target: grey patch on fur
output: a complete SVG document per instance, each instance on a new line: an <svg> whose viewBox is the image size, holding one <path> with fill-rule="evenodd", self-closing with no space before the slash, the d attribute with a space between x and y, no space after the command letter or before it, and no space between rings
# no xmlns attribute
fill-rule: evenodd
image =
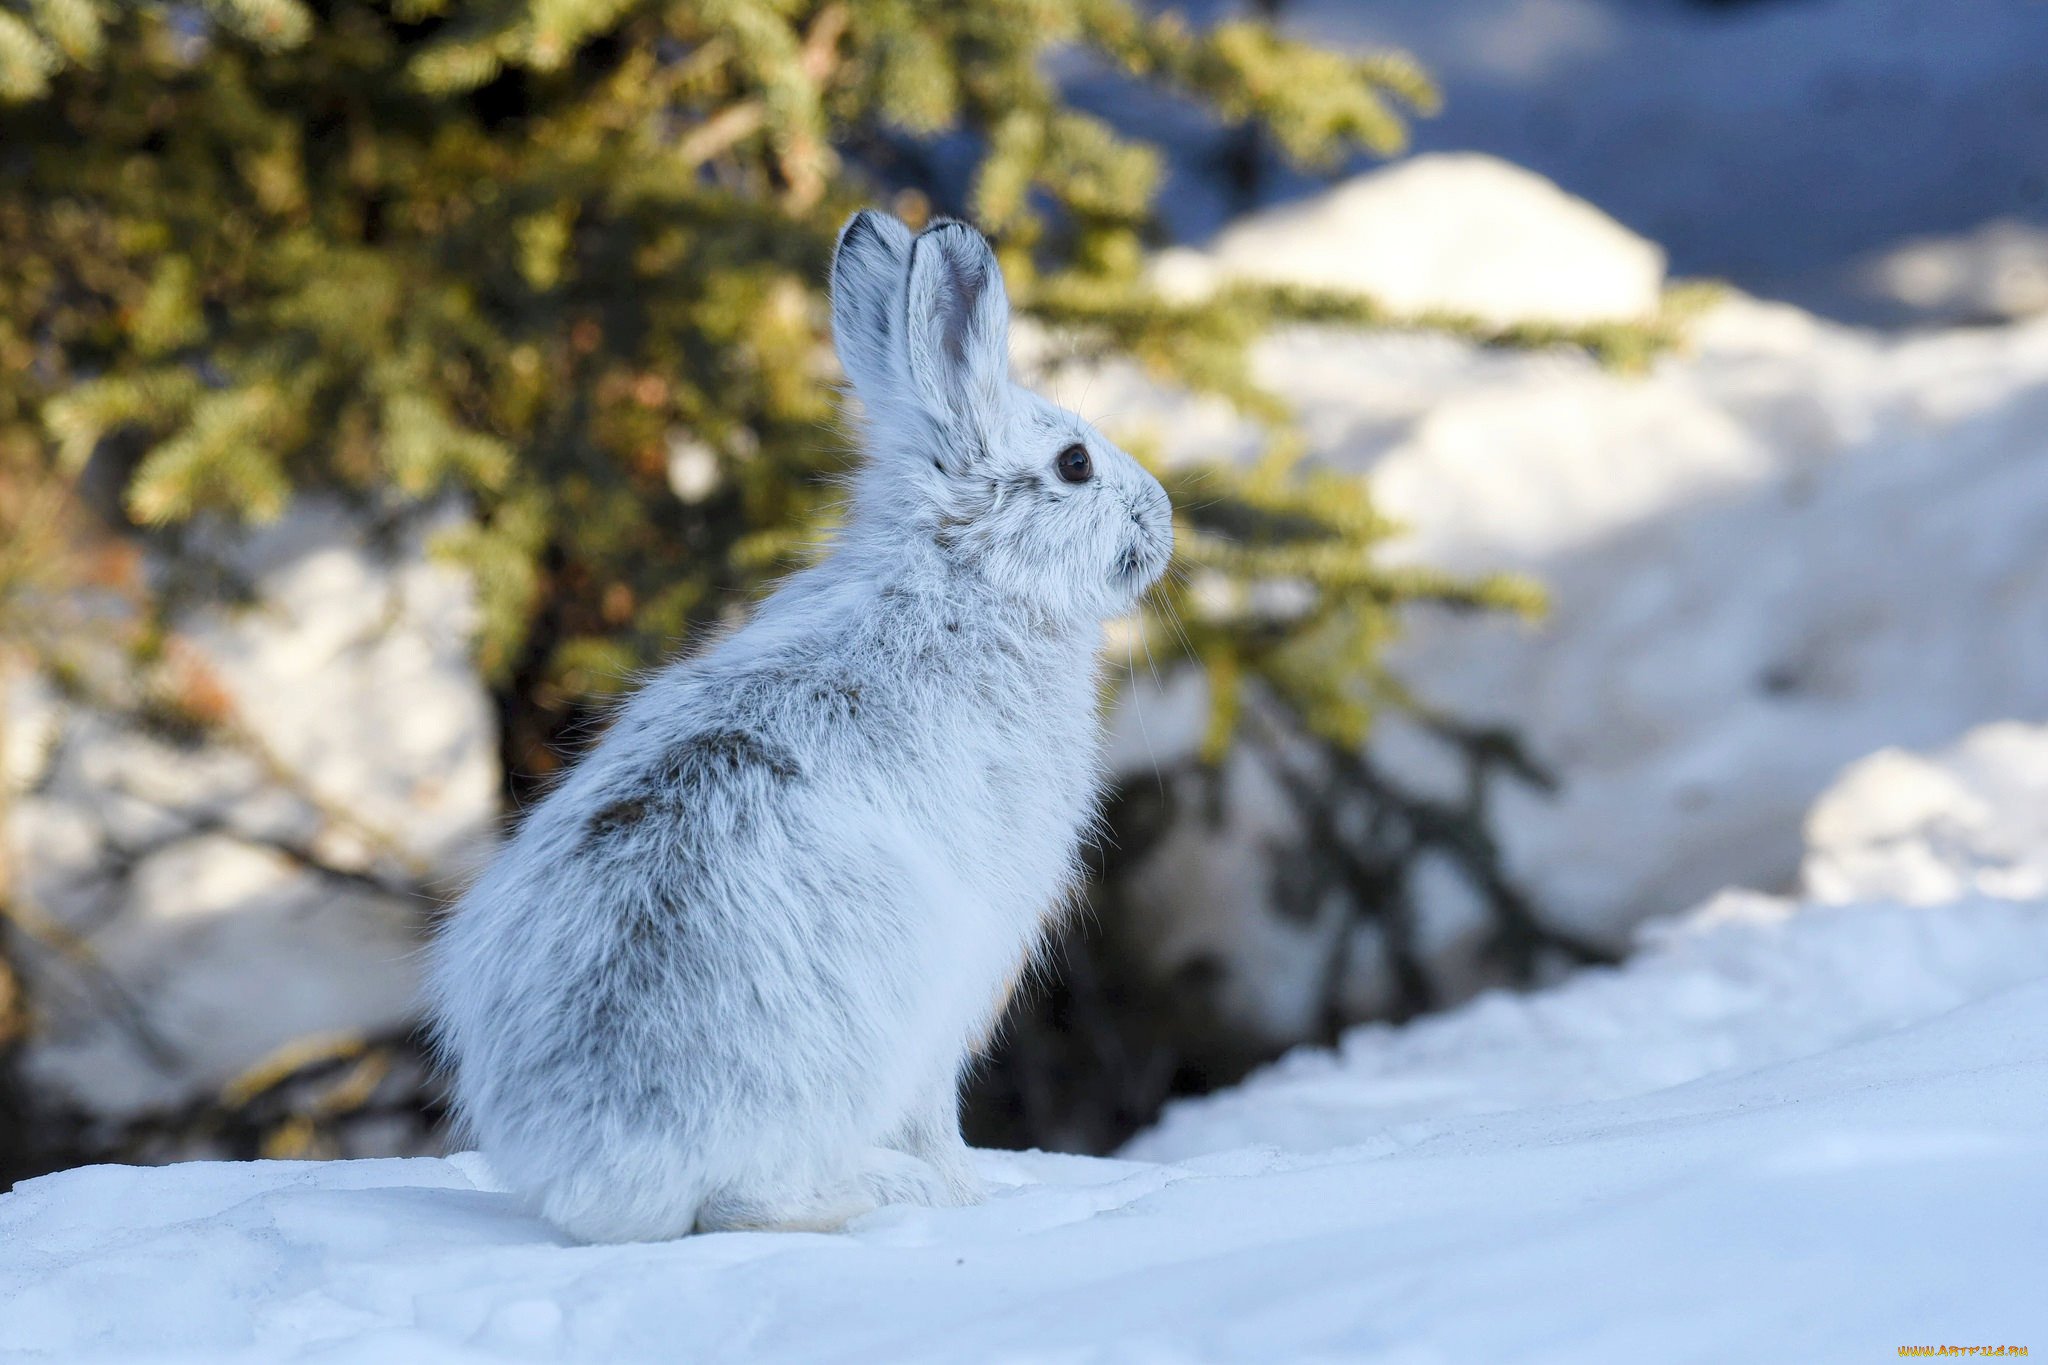
<svg viewBox="0 0 2048 1365"><path fill-rule="evenodd" d="M602 839L637 826L646 818L653 803L647 796L624 798L611 802L592 816L586 827L587 832L593 839Z"/></svg>
<svg viewBox="0 0 2048 1365"><path fill-rule="evenodd" d="M1004 496L1015 495L1046 502L1057 502L1062 496L1049 486L1037 472L1027 470L1006 476L1000 483Z"/></svg>
<svg viewBox="0 0 2048 1365"><path fill-rule="evenodd" d="M714 774L736 774L750 769L763 771L780 781L791 782L803 778L803 767L789 750L769 743L747 731L728 729L691 735L665 753L660 768L660 781L671 788L701 782Z"/></svg>
<svg viewBox="0 0 2048 1365"><path fill-rule="evenodd" d="M851 719L859 719L862 690L859 686L844 683L822 685L814 689L811 695L813 700L819 702Z"/></svg>

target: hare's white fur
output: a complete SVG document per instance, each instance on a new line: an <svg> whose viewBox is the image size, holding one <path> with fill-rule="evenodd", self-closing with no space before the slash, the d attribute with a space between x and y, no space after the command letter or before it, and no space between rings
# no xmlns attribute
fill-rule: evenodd
<svg viewBox="0 0 2048 1365"><path fill-rule="evenodd" d="M534 811L451 915L430 952L431 1015L460 1120L501 1175L571 1236L592 1241L657 1240L711 1227L830 1227L883 1202L960 1203L980 1197L956 1114L959 1077L1077 874L1077 848L1098 791L1097 656L1103 619L1129 609L1170 553L1170 511L1159 483L1083 421L1009 382L1007 298L993 252L972 227L944 222L916 237L890 216L859 213L842 232L832 276L834 340L867 422L847 519L826 559L782 583L739 631L654 676L591 752ZM1092 458L1094 478L1070 484L1054 470L1059 452L1078 442Z"/></svg>

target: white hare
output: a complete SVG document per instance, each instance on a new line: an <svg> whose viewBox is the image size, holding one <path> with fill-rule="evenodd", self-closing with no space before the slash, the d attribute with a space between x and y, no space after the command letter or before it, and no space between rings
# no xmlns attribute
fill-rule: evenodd
<svg viewBox="0 0 2048 1365"><path fill-rule="evenodd" d="M650 1240L737 1226L831 1228L881 1203L965 1204L981 1197L957 1120L959 1078L1077 876L1077 848L1099 792L1098 655L1103 620L1128 610L1164 567L1172 545L1169 500L1155 479L1085 422L1009 381L1007 294L990 245L971 226L945 221L916 236L890 216L866 211L842 230L830 278L835 346L866 415L864 452L844 526L825 560L783 582L743 628L653 677L462 899L430 952L431 1015L460 1120L500 1174L570 1236L589 1241Z"/></svg>

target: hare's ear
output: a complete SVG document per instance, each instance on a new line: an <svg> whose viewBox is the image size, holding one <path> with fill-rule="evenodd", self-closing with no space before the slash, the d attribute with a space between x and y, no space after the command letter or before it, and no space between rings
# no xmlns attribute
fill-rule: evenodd
<svg viewBox="0 0 2048 1365"><path fill-rule="evenodd" d="M873 209L856 213L841 230L832 263L830 288L834 345L843 369L857 394L872 411L891 403L901 386L902 346L901 330L912 237L910 230L894 217Z"/></svg>
<svg viewBox="0 0 2048 1365"><path fill-rule="evenodd" d="M911 248L905 326L907 373L912 397L941 428L956 459L969 460L981 453L999 415L1009 371L1008 342L1009 304L998 264L988 241L970 225L946 221L919 234Z"/></svg>

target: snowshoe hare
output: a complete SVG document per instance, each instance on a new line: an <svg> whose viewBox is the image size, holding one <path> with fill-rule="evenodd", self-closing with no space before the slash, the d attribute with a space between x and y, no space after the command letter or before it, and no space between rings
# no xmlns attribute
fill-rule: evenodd
<svg viewBox="0 0 2048 1365"><path fill-rule="evenodd" d="M826 559L784 581L739 630L655 675L622 709L605 737L532 813L451 915L430 953L431 1016L461 1122L500 1174L571 1237L598 1242L663 1239L697 1230L774 1227L829 1229L883 1203L963 1204L981 1197L957 1119L959 1079L1077 875L1077 849L1098 791L1098 654L1103 620L1129 610L1168 562L1170 503L1156 480L1084 421L1010 382L1007 292L989 244L969 225L944 221L917 235L886 214L862 212L843 228L830 275L835 346L867 420L847 517Z"/></svg>

